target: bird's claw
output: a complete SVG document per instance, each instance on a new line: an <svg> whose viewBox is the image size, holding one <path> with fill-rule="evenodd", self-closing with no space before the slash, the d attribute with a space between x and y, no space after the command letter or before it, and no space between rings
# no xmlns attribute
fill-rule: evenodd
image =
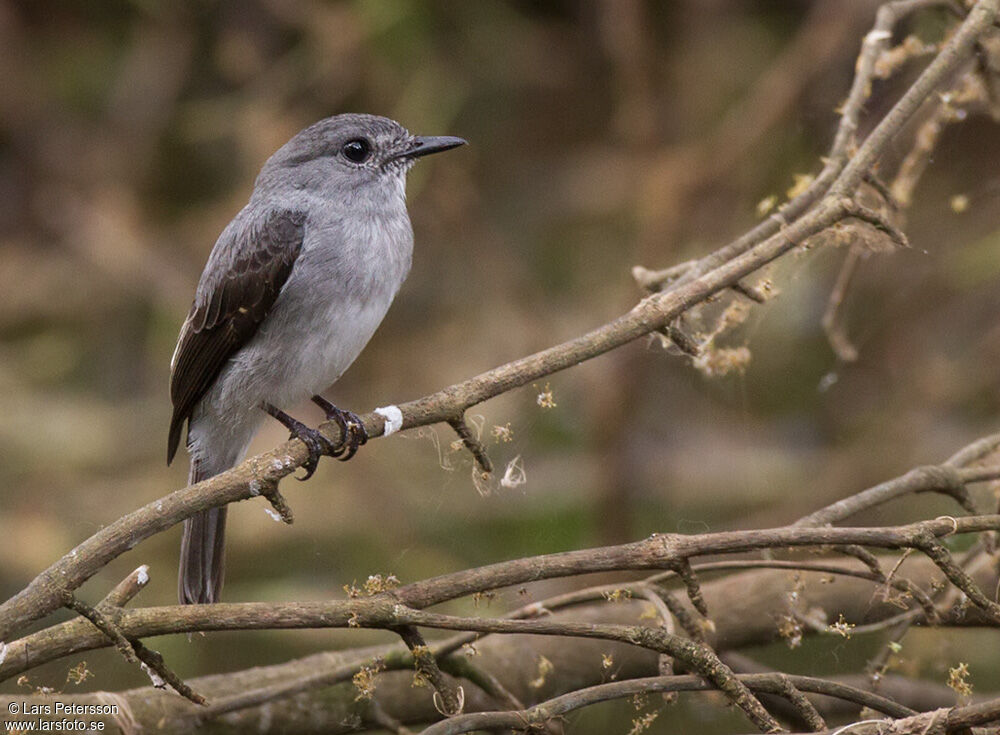
<svg viewBox="0 0 1000 735"><path fill-rule="evenodd" d="M316 395L312 400L324 410L327 419L336 422L341 431L341 441L338 448L331 451L331 455L342 461L347 461L355 455L359 447L365 444L369 438L361 418L351 411L342 410L321 396Z"/></svg>
<svg viewBox="0 0 1000 735"><path fill-rule="evenodd" d="M290 430L290 438L298 439L304 443L308 452L308 458L301 466L307 471L304 476L297 478L301 481L308 480L316 471L321 456L325 455L336 456L343 451L342 446L339 448L317 430L306 425L273 406L269 404L263 404L262 408L269 414Z"/></svg>
<svg viewBox="0 0 1000 735"><path fill-rule="evenodd" d="M304 476L296 478L301 481L308 480L317 469L320 457L325 454L336 456L333 446L318 430L303 426L305 431L300 432L292 431L289 437L299 439L306 444L309 455L307 461L302 465L306 472Z"/></svg>

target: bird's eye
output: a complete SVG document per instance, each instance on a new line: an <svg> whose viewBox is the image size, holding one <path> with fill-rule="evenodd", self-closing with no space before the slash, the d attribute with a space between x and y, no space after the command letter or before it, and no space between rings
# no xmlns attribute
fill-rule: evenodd
<svg viewBox="0 0 1000 735"><path fill-rule="evenodd" d="M362 139L353 139L347 142L342 146L341 151L345 158L355 163L361 163L369 158L371 151L371 146L367 140Z"/></svg>

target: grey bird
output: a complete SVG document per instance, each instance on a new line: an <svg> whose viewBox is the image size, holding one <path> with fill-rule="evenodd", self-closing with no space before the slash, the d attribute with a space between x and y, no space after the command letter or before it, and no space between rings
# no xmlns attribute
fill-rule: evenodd
<svg viewBox="0 0 1000 735"><path fill-rule="evenodd" d="M461 138L413 136L396 121L371 115L346 114L324 119L298 133L263 164L248 203L222 232L208 258L171 361L170 393L173 406L168 442L168 464L176 453L186 421L191 485L223 472L240 461L266 413L272 415L306 443L310 454L304 479L311 476L322 453L348 460L367 437L359 419L317 395L336 381L352 363L377 329L410 269L413 235L405 201L405 177L416 158L465 144ZM218 601L223 581L226 507L202 511L184 522L178 584L180 603L204 603ZM342 430L341 443L334 444L282 411L311 397Z"/></svg>

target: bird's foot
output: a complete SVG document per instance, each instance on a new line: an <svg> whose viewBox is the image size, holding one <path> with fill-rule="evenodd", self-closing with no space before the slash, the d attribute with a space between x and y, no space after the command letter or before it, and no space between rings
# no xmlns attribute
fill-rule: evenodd
<svg viewBox="0 0 1000 735"><path fill-rule="evenodd" d="M315 395L311 400L324 410L327 419L337 423L341 431L341 440L340 447L331 454L343 462L351 459L356 453L359 447L365 444L368 439L368 434L361 419L353 412L342 410L321 396Z"/></svg>
<svg viewBox="0 0 1000 735"><path fill-rule="evenodd" d="M262 403L261 408L285 426L290 432L290 438L296 438L300 440L306 445L309 455L307 461L303 464L306 474L298 479L303 482L308 479L314 474L321 456L325 454L337 457L343 450L341 445L339 449L316 429L307 426L269 403Z"/></svg>

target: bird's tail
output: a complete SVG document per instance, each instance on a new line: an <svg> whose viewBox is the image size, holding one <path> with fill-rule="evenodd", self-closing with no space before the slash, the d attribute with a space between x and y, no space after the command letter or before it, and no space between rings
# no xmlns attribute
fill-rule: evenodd
<svg viewBox="0 0 1000 735"><path fill-rule="evenodd" d="M178 595L181 604L215 603L219 598L224 579L225 563L224 543L227 508L223 507L204 510L184 521L179 566ZM193 484L218 473L207 470L204 463L192 458L188 484Z"/></svg>

